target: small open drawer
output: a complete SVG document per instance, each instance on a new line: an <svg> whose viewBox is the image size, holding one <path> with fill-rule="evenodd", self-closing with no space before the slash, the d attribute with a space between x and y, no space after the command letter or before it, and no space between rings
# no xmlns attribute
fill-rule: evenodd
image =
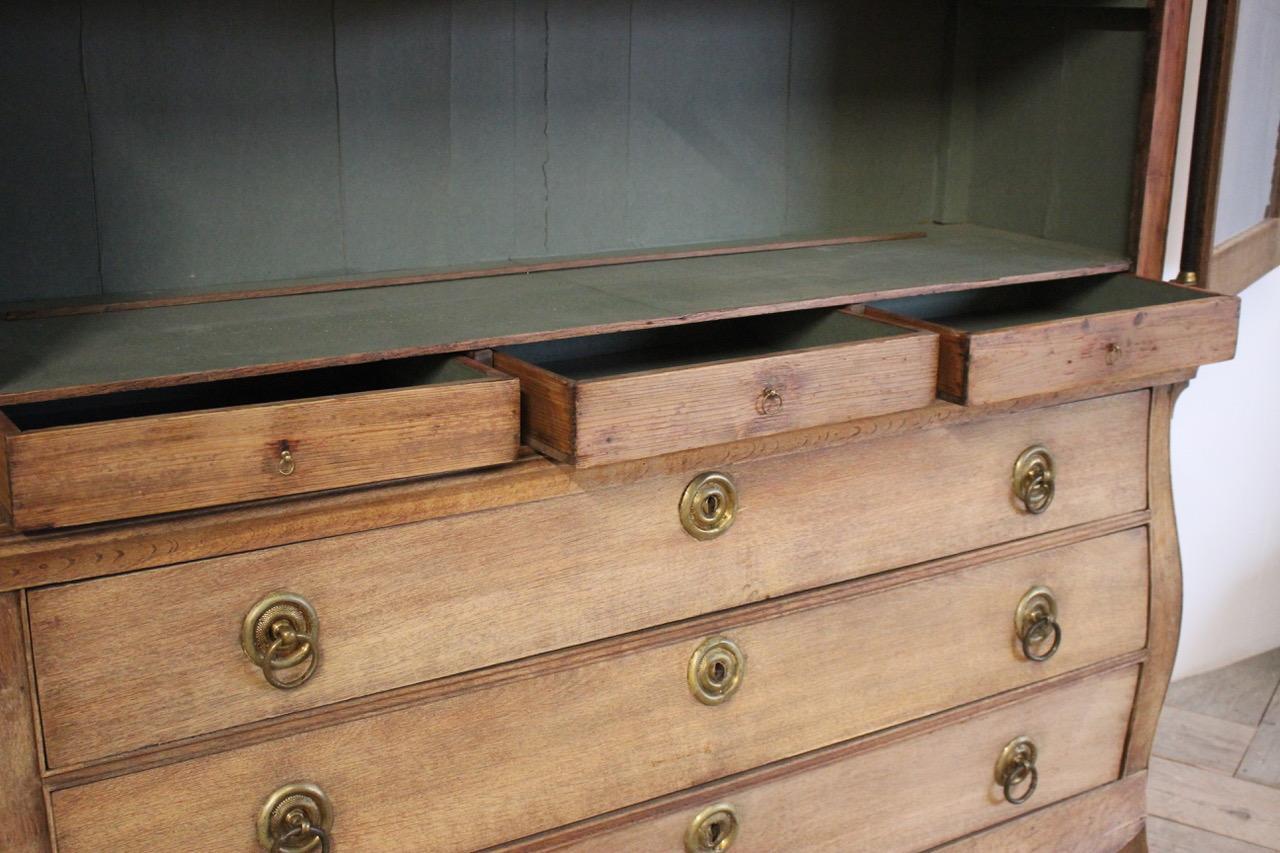
<svg viewBox="0 0 1280 853"><path fill-rule="evenodd" d="M1238 298L1122 274L887 300L866 305L865 316L934 332L941 336L938 396L956 403L980 404L1079 388L1097 383L1150 376L1230 359L1235 351L1239 310Z"/></svg>
<svg viewBox="0 0 1280 853"><path fill-rule="evenodd" d="M0 493L16 528L26 530L103 521L420 476L511 461L517 456L519 435L518 382L468 358L426 357L12 406L0 410Z"/></svg>
<svg viewBox="0 0 1280 853"><path fill-rule="evenodd" d="M494 352L494 366L521 379L525 442L555 458L584 465L642 457L920 407L934 400L938 342L935 335L872 321L842 310L820 310L777 314L508 347Z"/></svg>

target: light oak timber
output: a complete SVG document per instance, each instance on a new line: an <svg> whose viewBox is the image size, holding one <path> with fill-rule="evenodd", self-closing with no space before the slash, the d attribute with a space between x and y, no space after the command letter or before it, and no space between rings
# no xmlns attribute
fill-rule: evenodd
<svg viewBox="0 0 1280 853"><path fill-rule="evenodd" d="M480 688L533 677L583 663L586 659L602 660L661 641L699 640L723 625L728 618L743 618L736 610L694 618L668 626L521 660L290 714L86 764L44 771L46 786L54 790L221 752L228 748L266 742L287 734L321 729ZM752 618L764 619L818 606L828 600L845 600L855 586L858 594L884 590L998 560L1015 558L1132 529L1149 521L1149 513L1143 511L1003 544L816 590L750 605ZM1116 659L1127 663L1140 663L1147 658L1145 650Z"/></svg>
<svg viewBox="0 0 1280 853"><path fill-rule="evenodd" d="M319 734L303 735L53 793L52 799L59 848L66 853L141 842L159 847L180 845L188 830L178 817L200 804L205 843L213 850L251 851L253 818L264 797L284 780L309 779L327 790L336 805L334 833L374 847L391 843L413 827L428 826L435 850L467 850L553 827L788 756L840 740L835 719L859 704L806 685L803 673L777 673L775 655L743 635L759 687L753 695L748 684L725 705L709 709L690 698L683 671L690 644L679 644L625 660L608 660L576 670L361 721ZM948 804L926 828L945 840L966 813L973 829L1014 813L1001 799L992 777L993 758L1010 738L1023 732L1039 739L1043 751L1041 795L1047 803L1117 778L1135 675L1130 667L1043 694L984 721L950 728L937 745L909 746L849 765L866 781L855 787L919 809L925 791ZM866 831L909 831L889 807L849 816ZM912 783L902 787L883 784L890 766ZM814 661L807 641L794 650L794 664ZM764 717L750 708L767 692L773 696ZM104 826L99 816L110 803L114 820ZM790 687L771 687L774 676L787 677ZM876 811L885 816L878 825L866 823ZM391 790L373 780L397 779ZM806 667L821 684L822 668ZM780 628L784 619L759 627Z"/></svg>
<svg viewBox="0 0 1280 853"><path fill-rule="evenodd" d="M81 529L24 534L0 528L0 591L114 574L352 532L385 528L422 520L574 494L679 473L686 474L748 461L982 421L998 416L1183 381L1194 375L1194 370L1177 372L985 406L964 407L940 400L920 409L611 465L576 469L533 456L501 468L339 493L261 502L254 505Z"/></svg>
<svg viewBox="0 0 1280 853"><path fill-rule="evenodd" d="M1149 817L1146 822L1147 835L1152 849L1160 853L1275 853L1271 848L1266 848L1212 833L1183 824L1157 817Z"/></svg>
<svg viewBox="0 0 1280 853"><path fill-rule="evenodd" d="M704 807L726 801L739 809L740 833L732 846L733 851L824 850L914 851L930 847L1116 779L1126 711L1131 701L1135 672L1122 668L1040 692L994 710L969 709L962 719L953 713L947 725L928 728L914 725L759 770L632 809L497 848L504 851L679 850L689 820ZM1008 741L1022 733L1033 738L1042 751L1040 786L1030 802L1021 808L1006 804L993 778L993 758ZM1130 788L1119 810L1103 814L1096 828L1105 830L1131 822L1134 798L1140 810L1141 791ZM1023 836L1018 847L998 846L1003 833L992 833L996 845L957 849L1026 849L1029 836L1045 844L1039 835ZM1073 809L1072 816L1093 814L1099 807L1091 802L1091 809ZM1036 819L1034 813L1014 823Z"/></svg>
<svg viewBox="0 0 1280 853"><path fill-rule="evenodd" d="M1280 647L1218 669L1181 679L1170 685L1165 701L1166 705L1210 716L1251 728L1257 727L1263 719L1280 683Z"/></svg>
<svg viewBox="0 0 1280 853"><path fill-rule="evenodd" d="M740 506L734 526L720 539L700 543L683 532L676 510L686 474L575 496L298 545L31 592L30 603L49 761L55 767L507 660L1141 509L1146 504L1145 445L1149 392L1135 392L958 427L725 467L738 485ZM238 647L238 624L255 602L275 590L299 594L316 606L321 625L322 669L308 685L288 692L269 687ZM1009 485L1011 463L1026 446L1043 442L1053 449L1060 474L1054 504L1044 515L1032 516L1017 506ZM148 618L159 602L182 613L185 654L156 660L132 651L166 645L173 629L168 620ZM904 514L919 519L911 536L893 533ZM418 648L427 642L432 654L388 655L386 649ZM1096 442L1102 429L1114 440Z"/></svg>
<svg viewBox="0 0 1280 853"><path fill-rule="evenodd" d="M11 853L42 853L49 848L49 836L37 754L38 738L34 721L26 653L26 634L24 630L19 593L0 593L0 848Z"/></svg>
<svg viewBox="0 0 1280 853"><path fill-rule="evenodd" d="M525 435L529 443L555 458L581 465L596 465L878 415L921 408L934 400L938 342L932 333L913 332L779 352L767 355L608 375L579 380L567 378L502 350L494 351L494 367L521 379L526 416ZM765 388L781 395L781 409L768 413L757 408ZM872 321L836 314L852 323L868 324ZM707 335L726 334L709 328Z"/></svg>
<svg viewBox="0 0 1280 853"><path fill-rule="evenodd" d="M1171 676L1181 624L1182 592L1181 567L1171 483L1169 438L1173 408L1177 397L1186 386L1182 384L1153 389L1151 403L1148 441L1151 521L1149 526L1150 572L1150 599L1148 605L1148 651L1151 659L1142 668L1125 757L1125 774L1145 769L1149 762L1157 725Z"/></svg>
<svg viewBox="0 0 1280 853"><path fill-rule="evenodd" d="M1237 772L1238 777L1244 779L1280 788L1280 689L1278 689L1257 729Z"/></svg>
<svg viewBox="0 0 1280 853"><path fill-rule="evenodd" d="M922 226L926 238L535 273L520 278L478 279L159 308L94 315L3 321L9 362L23 367L0 376L0 405L433 354L456 353L510 344L813 308L834 307L891 296L959 290L1010 283L1046 281L1127 270L1131 261L1116 254L972 225ZM146 345L120 349L119 341L146 341Z"/></svg>
<svg viewBox="0 0 1280 853"><path fill-rule="evenodd" d="M293 401L141 417L32 430L3 436L10 479L13 522L19 529L64 526L342 487L498 464L516 459L519 446L518 382L469 359L462 359L476 379ZM278 469L283 450L291 452L296 468L287 477Z"/></svg>
<svg viewBox="0 0 1280 853"><path fill-rule="evenodd" d="M1142 831L1146 807L1147 775L1144 770L1051 806L1045 807L935 849L942 853L1022 853L1030 846L1059 853L1105 853L1121 849Z"/></svg>

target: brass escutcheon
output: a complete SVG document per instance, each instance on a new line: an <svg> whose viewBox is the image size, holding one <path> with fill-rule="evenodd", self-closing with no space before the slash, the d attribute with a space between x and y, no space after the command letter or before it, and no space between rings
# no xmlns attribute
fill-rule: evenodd
<svg viewBox="0 0 1280 853"><path fill-rule="evenodd" d="M1054 460L1047 449L1039 444L1026 449L1018 456L1013 468L1012 483L1014 494L1023 504L1027 512L1037 514L1044 512L1053 501L1055 490Z"/></svg>
<svg viewBox="0 0 1280 853"><path fill-rule="evenodd" d="M726 637L714 637L704 640L694 652L689 661L687 677L691 692L698 701L708 705L719 705L731 697L739 688L745 672L745 655L736 643Z"/></svg>
<svg viewBox="0 0 1280 853"><path fill-rule="evenodd" d="M1021 736L1010 741L1002 750L995 767L995 782L1002 787L1004 797L1010 804L1020 805L1028 801L1034 793L1038 784L1038 772L1036 765L1038 750L1035 744L1029 737ZM1026 786L1022 794L1014 794L1015 790L1026 782Z"/></svg>
<svg viewBox="0 0 1280 853"><path fill-rule="evenodd" d="M281 475L290 476L296 469L296 464L294 459L290 450L286 449L281 451L278 464L278 470Z"/></svg>
<svg viewBox="0 0 1280 853"><path fill-rule="evenodd" d="M1062 641L1062 630L1058 618L1058 603L1052 590L1044 586L1035 586L1026 592L1016 608L1014 621L1016 634L1019 638L1023 655L1031 661L1044 662L1056 654ZM1040 651L1045 641L1053 638L1046 650Z"/></svg>
<svg viewBox="0 0 1280 853"><path fill-rule="evenodd" d="M766 386L757 398L756 407L759 414L766 416L773 415L779 412L783 409L783 399L780 392L774 386Z"/></svg>
<svg viewBox="0 0 1280 853"><path fill-rule="evenodd" d="M271 853L327 853L330 848L329 834L333 824L333 809L330 799L319 787L311 783L292 783L278 789L270 795L260 811L257 822L257 839L261 847Z"/></svg>
<svg viewBox="0 0 1280 853"><path fill-rule="evenodd" d="M734 521L737 507L737 488L727 474L716 472L706 472L692 479L684 491L679 504L680 520L685 530L696 539L707 540L720 536L728 530Z"/></svg>
<svg viewBox="0 0 1280 853"><path fill-rule="evenodd" d="M740 825L736 808L728 803L720 803L709 807L698 813L692 820L685 834L685 850L689 853L719 853L729 849L738 835Z"/></svg>
<svg viewBox="0 0 1280 853"><path fill-rule="evenodd" d="M275 593L259 601L245 616L242 623L241 638L242 648L251 661L260 668L269 684L280 689L291 689L301 686L314 674L319 662L320 652L318 642L318 617L312 605L300 596L290 593ZM305 663L307 668L300 674L286 681L277 674Z"/></svg>

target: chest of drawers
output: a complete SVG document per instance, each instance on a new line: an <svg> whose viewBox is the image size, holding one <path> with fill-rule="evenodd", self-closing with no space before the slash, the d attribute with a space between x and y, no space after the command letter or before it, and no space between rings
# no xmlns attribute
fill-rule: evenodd
<svg viewBox="0 0 1280 853"><path fill-rule="evenodd" d="M0 383L0 850L24 853L178 850L287 853L388 850L852 851L1141 849L1146 763L1176 644L1181 588L1167 458L1172 403L1199 366L1234 355L1239 300L1159 279L1189 3L1003 3L563 3L193 4L161 11L133 1L79 13L24 3L2 80L34 81L19 130L59 120L65 145L0 167L8 186L67 185L66 193L31 194L59 239L15 228L0 252L0 287L19 289L0 326L9 370ZM83 196L94 210L93 292L49 302L48 270L79 270Z"/></svg>

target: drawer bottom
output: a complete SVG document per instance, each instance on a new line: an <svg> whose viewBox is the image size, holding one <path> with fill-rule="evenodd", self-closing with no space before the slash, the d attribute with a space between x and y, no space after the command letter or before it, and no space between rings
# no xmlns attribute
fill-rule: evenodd
<svg viewBox="0 0 1280 853"><path fill-rule="evenodd" d="M501 849L511 850L715 850L714 841L733 831L732 853L789 849L915 851L939 845L1117 779L1138 675L1136 666L1094 675L937 729L930 720L895 733L876 735L539 836ZM1024 804L1010 805L994 774L1004 746L1019 737L1029 738L1036 748L1037 787ZM1026 793L1028 780L1011 788L1015 799ZM1091 827L1100 833L1114 827Z"/></svg>

